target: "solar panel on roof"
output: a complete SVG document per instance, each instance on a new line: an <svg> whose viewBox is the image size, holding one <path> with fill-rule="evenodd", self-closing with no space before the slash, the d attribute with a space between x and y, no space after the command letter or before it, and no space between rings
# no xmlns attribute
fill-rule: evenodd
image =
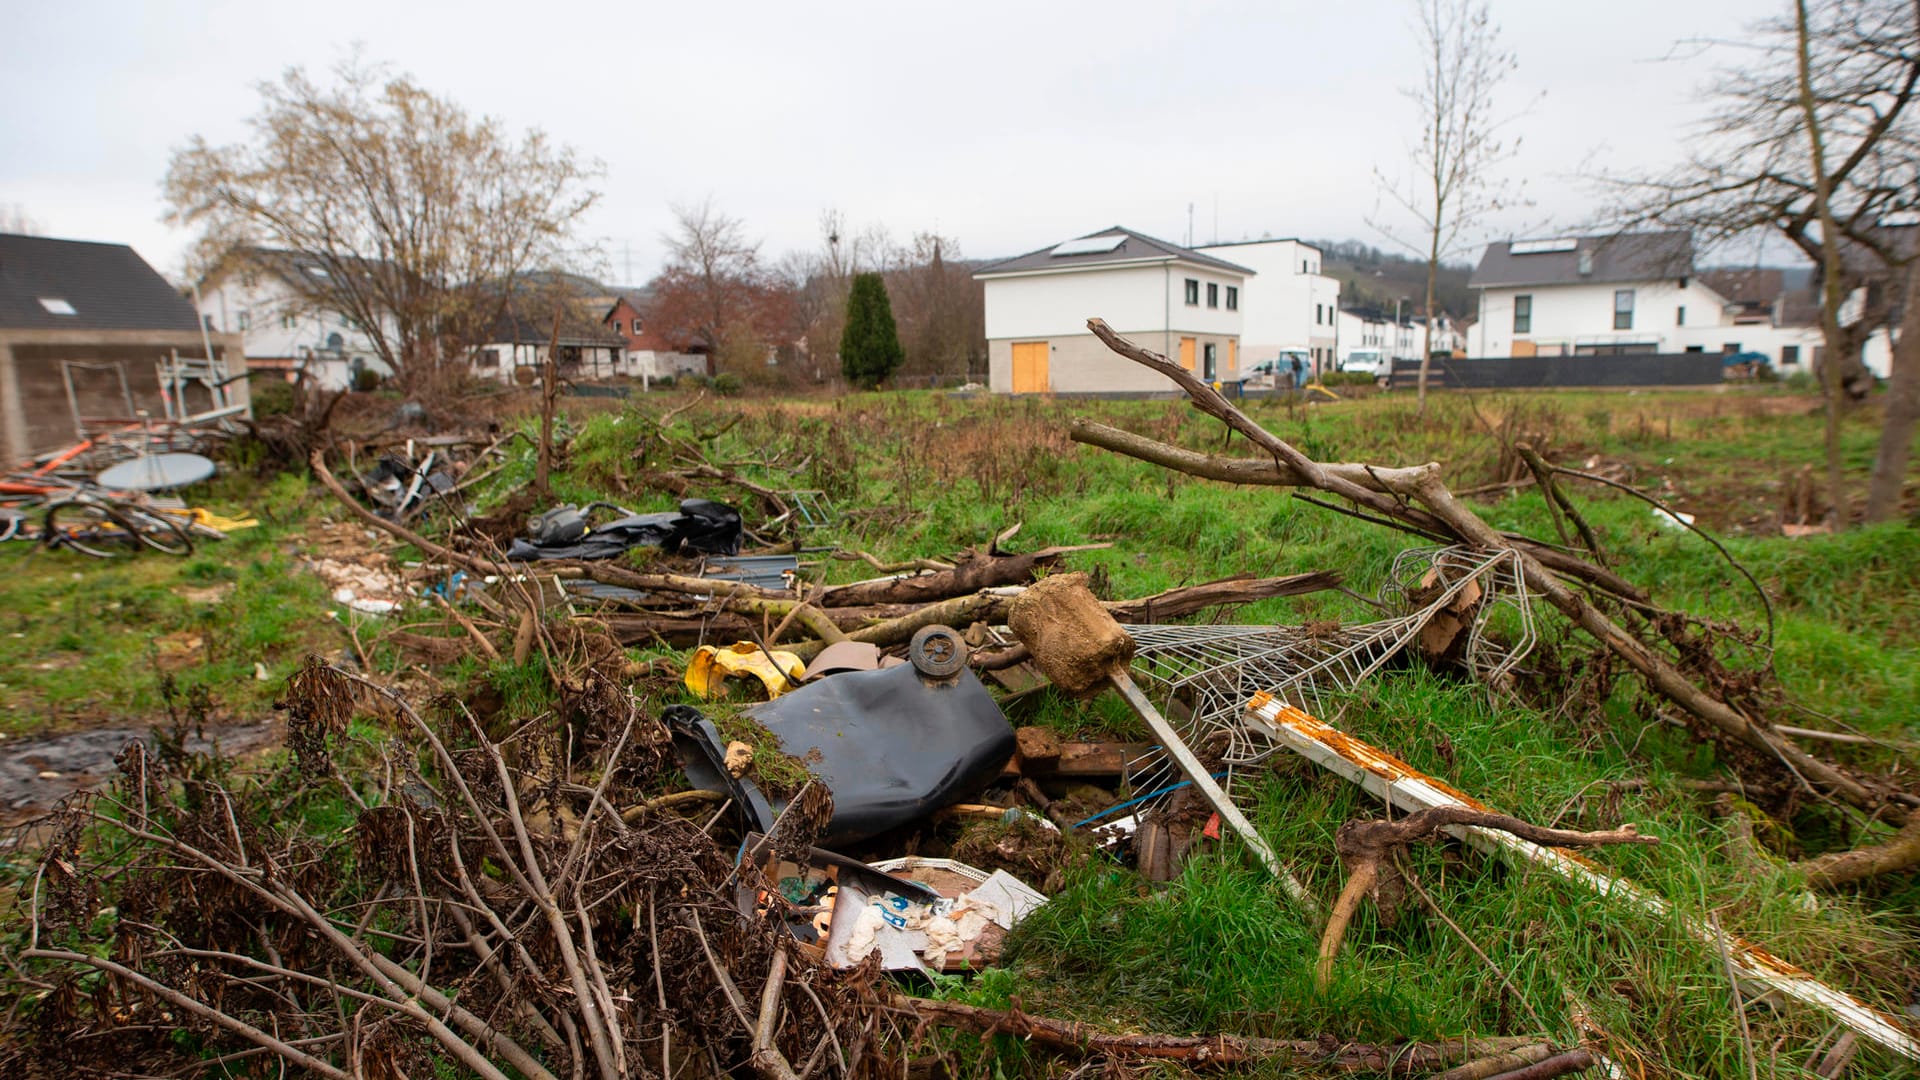
<svg viewBox="0 0 1920 1080"><path fill-rule="evenodd" d="M1116 233L1082 238L1066 241L1053 248L1050 254L1054 256L1063 256L1111 252L1124 243L1126 236L1122 233Z"/></svg>
<svg viewBox="0 0 1920 1080"><path fill-rule="evenodd" d="M1519 241L1511 244L1509 250L1512 255L1521 255L1564 252L1576 250L1578 243L1577 239L1570 238Z"/></svg>

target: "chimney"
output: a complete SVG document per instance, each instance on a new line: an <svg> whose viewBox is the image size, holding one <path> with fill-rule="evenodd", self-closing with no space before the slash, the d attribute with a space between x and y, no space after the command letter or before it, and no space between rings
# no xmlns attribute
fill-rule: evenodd
<svg viewBox="0 0 1920 1080"><path fill-rule="evenodd" d="M1578 254L1578 273L1583 277L1592 275L1593 270L1593 258L1591 250L1581 250Z"/></svg>

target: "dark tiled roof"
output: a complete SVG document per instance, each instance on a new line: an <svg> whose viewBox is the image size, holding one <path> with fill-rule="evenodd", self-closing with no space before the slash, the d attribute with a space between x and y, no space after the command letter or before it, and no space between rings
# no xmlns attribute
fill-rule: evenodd
<svg viewBox="0 0 1920 1080"><path fill-rule="evenodd" d="M1125 238L1109 251L1057 256L1052 254L1056 244L1017 257L986 265L975 272L975 277L1031 271L1091 267L1113 264L1138 263L1146 264L1176 260L1250 276L1254 271L1230 262L1120 227L1114 227L1096 231L1074 239L1119 235Z"/></svg>
<svg viewBox="0 0 1920 1080"><path fill-rule="evenodd" d="M1489 244L1468 284L1473 288L1594 283L1619 283L1683 277L1692 274L1692 246L1690 232L1674 231L1571 238L1572 246L1559 250L1517 255L1510 251L1515 242L1500 241ZM1590 273L1581 273L1583 257L1589 261Z"/></svg>
<svg viewBox="0 0 1920 1080"><path fill-rule="evenodd" d="M197 331L200 323L191 304L129 246L0 233L0 329L52 329ZM56 314L41 303L42 299L63 301L75 311L72 315Z"/></svg>
<svg viewBox="0 0 1920 1080"><path fill-rule="evenodd" d="M554 340L554 328L550 315L543 319L534 319L510 311L495 319L487 339L490 344L513 343L545 346ZM566 345L625 347L625 337L607 332L603 324L594 322L594 316L569 310L564 312L559 331L559 344Z"/></svg>

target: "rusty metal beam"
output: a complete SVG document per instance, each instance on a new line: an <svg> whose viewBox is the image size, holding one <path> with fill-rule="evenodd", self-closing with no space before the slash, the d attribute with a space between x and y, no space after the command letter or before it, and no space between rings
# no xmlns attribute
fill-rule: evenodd
<svg viewBox="0 0 1920 1080"><path fill-rule="evenodd" d="M1676 910L1668 901L1608 872L1594 861L1566 850L1543 847L1499 831L1473 827L1455 827L1447 831L1480 850L1520 865L1541 867L1608 898L1618 900L1654 918L1675 923L1697 940L1718 947L1723 940L1740 978L1825 1012L1859 1035L1909 1059L1920 1062L1920 1041L1906 1024L1737 936L1719 934L1711 926ZM1247 722L1289 749L1339 775L1406 812L1451 805L1486 810L1494 808L1266 693L1259 693L1247 703Z"/></svg>

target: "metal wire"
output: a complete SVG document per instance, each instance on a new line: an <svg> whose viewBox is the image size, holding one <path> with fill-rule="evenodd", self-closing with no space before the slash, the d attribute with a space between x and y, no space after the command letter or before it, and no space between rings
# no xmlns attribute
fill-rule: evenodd
<svg viewBox="0 0 1920 1080"><path fill-rule="evenodd" d="M1339 697L1373 676L1439 618L1467 619L1461 661L1480 682L1498 692L1515 665L1530 651L1537 639L1530 598L1515 553L1452 546L1409 549L1397 555L1380 597L1387 606L1409 612L1394 618L1349 626L1312 622L1297 626L1207 625L1141 625L1126 628L1137 644L1133 673L1190 747L1206 759L1218 759L1230 775L1222 784L1232 794L1234 774L1263 760L1278 748L1262 733L1243 723L1246 702L1263 691L1318 716L1330 715ZM1171 763L1157 749L1128 764L1130 789L1152 791L1176 779Z"/></svg>

